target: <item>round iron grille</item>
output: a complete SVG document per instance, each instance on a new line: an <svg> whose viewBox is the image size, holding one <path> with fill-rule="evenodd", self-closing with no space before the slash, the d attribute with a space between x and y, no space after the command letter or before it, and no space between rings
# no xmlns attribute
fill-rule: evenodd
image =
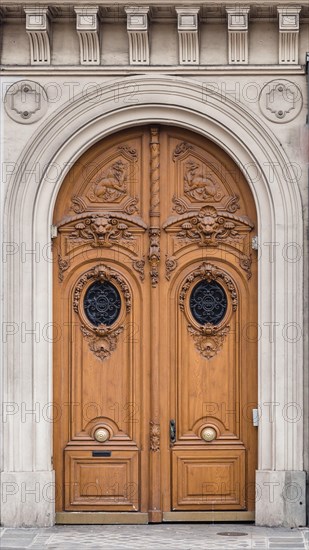
<svg viewBox="0 0 309 550"><path fill-rule="evenodd" d="M227 310L227 297L225 291L222 286L215 281L208 282L203 280L196 284L192 290L190 297L190 307L192 315L197 322L202 325L209 323L217 325L221 322L225 315Z"/></svg>
<svg viewBox="0 0 309 550"><path fill-rule="evenodd" d="M103 282L95 281L87 290L84 299L84 307L85 313L88 319L93 325L98 326L102 324L110 326L116 321L119 316L121 307L121 298L117 289L114 285L107 281Z"/></svg>

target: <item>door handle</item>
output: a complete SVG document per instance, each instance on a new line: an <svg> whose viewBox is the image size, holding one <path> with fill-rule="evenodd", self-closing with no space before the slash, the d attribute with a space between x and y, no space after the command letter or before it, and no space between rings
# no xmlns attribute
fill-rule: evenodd
<svg viewBox="0 0 309 550"><path fill-rule="evenodd" d="M172 419L171 421L170 419L170 442L171 446L175 444L176 442L176 421Z"/></svg>

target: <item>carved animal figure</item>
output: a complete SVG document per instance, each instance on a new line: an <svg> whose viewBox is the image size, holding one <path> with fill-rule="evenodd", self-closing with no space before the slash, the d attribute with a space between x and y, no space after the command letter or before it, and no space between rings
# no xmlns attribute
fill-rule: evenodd
<svg viewBox="0 0 309 550"><path fill-rule="evenodd" d="M89 197L90 199L94 200L94 198L98 199L102 201L111 201L117 199L121 195L126 194L127 190L126 182L127 176L127 165L120 160L111 166L97 179L95 183L92 187Z"/></svg>
<svg viewBox="0 0 309 550"><path fill-rule="evenodd" d="M184 178L185 182L185 186L184 190L191 196L197 199L208 199L206 198L211 197L218 201L217 192L217 187L210 177L204 177L201 165L191 160L186 163L187 171Z"/></svg>

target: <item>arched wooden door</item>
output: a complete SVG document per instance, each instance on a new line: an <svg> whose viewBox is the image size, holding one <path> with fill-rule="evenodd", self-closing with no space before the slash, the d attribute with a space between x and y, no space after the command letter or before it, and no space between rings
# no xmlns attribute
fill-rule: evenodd
<svg viewBox="0 0 309 550"><path fill-rule="evenodd" d="M56 203L54 220L57 230L54 247L54 317L57 330L54 352L54 464L56 472L58 521L63 521L63 513L82 512L82 521L151 521L253 518L255 473L257 458L257 433L252 421L252 411L257 405L257 274L251 242L256 230L256 210L248 184L232 160L212 142L192 132L163 126L134 128L109 137L88 150L70 171L63 184Z"/></svg>

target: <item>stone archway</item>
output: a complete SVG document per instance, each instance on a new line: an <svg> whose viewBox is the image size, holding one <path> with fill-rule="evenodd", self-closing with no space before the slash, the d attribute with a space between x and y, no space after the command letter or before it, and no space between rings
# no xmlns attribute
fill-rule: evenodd
<svg viewBox="0 0 309 550"><path fill-rule="evenodd" d="M55 200L64 177L72 164L91 144L120 129L137 124L160 123L185 127L206 136L225 150L237 163L246 176L254 197L258 216L260 256L259 267L259 399L261 410L259 433L259 460L256 522L262 524L304 525L304 504L305 476L303 469L303 417L294 412L302 409L303 374L302 341L294 332L302 325L302 270L297 262L288 260L287 247L302 247L302 211L299 191L288 159L267 126L244 107L215 93L205 94L202 84L180 78L143 76L116 81L66 104L44 122L19 159L19 169L12 177L6 202L4 240L14 244L4 266L6 336L3 402L10 404L3 427L3 439L5 446L2 479L4 525L51 525L54 521L54 504L51 492L53 481L51 434L52 430L50 404L52 400L52 344L50 228ZM31 490L38 490L38 497L25 504L21 497ZM269 335L274 326L279 328L276 346ZM24 422L22 407L26 410L34 409L35 413ZM297 497L288 497L286 488L295 486ZM36 178L33 169L39 163L40 179ZM26 337L30 330L37 331L33 339ZM276 262L270 254L277 249ZM269 179L269 168L273 171L271 185Z"/></svg>

